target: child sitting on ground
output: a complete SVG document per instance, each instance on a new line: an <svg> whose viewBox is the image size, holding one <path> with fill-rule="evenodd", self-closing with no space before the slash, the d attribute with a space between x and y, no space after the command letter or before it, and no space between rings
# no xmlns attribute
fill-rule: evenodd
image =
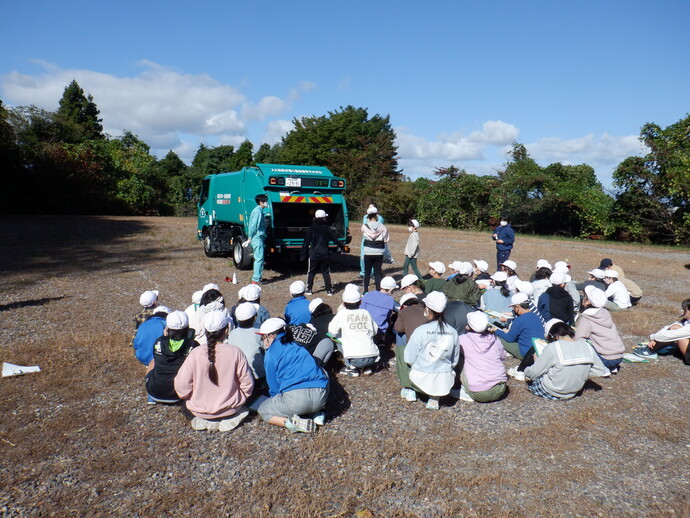
<svg viewBox="0 0 690 518"><path fill-rule="evenodd" d="M646 345L642 344L634 348L634 353L639 356L646 357L655 358L657 354L672 354L677 349L683 357L684 363L690 366L690 299L685 299L681 305L683 312L679 321L663 328L657 332L650 335L650 340Z"/></svg>
<svg viewBox="0 0 690 518"><path fill-rule="evenodd" d="M578 320L575 332L575 340L588 339L605 366L614 374L619 371L625 347L609 312L604 307L607 301L604 291L591 285L584 287L585 295L582 302L583 311Z"/></svg>
<svg viewBox="0 0 690 518"><path fill-rule="evenodd" d="M368 311L371 315L378 328L377 334L374 340L378 344L387 344L393 340L387 335L391 322L392 318L396 310L397 305L392 295L396 288L398 287L393 277L388 276L381 279L381 289L377 291L370 291L364 294L361 301L360 308Z"/></svg>
<svg viewBox="0 0 690 518"><path fill-rule="evenodd" d="M361 374L371 374L372 368L379 359L379 350L374 341L378 328L369 312L360 308L361 296L357 287L353 285L348 285L342 295L343 305L328 326L329 334L338 337L337 346L344 358L345 366L339 373L356 378Z"/></svg>
<svg viewBox="0 0 690 518"><path fill-rule="evenodd" d="M433 291L438 291L440 292L447 281L442 277L446 270L445 265L439 261L429 263L429 275L432 277L424 282L424 292L427 294Z"/></svg>
<svg viewBox="0 0 690 518"><path fill-rule="evenodd" d="M590 376L596 376L609 377L610 373L594 350L585 340L574 340L575 333L569 325L556 319L551 319L545 326L544 330L548 344L535 360L533 365L525 368L524 373L525 377L531 381L528 385L528 389L534 394L546 399L559 400L572 398L583 389L584 384Z"/></svg>

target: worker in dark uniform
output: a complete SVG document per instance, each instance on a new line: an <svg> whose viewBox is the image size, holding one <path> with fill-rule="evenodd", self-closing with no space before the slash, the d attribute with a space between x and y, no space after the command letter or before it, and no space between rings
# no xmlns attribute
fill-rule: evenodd
<svg viewBox="0 0 690 518"><path fill-rule="evenodd" d="M323 210L317 210L315 213L314 221L307 233L301 252L301 260L309 259L306 295L311 295L313 286L314 278L317 272L321 272L324 279L326 291L329 296L334 294L330 275L329 244L332 240L342 252L344 248L329 225L326 219L329 215Z"/></svg>

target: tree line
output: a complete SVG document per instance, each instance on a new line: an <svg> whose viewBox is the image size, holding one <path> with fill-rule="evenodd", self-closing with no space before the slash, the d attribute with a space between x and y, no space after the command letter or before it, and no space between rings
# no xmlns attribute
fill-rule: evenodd
<svg viewBox="0 0 690 518"><path fill-rule="evenodd" d="M413 216L426 225L465 229L487 229L491 221L507 213L519 232L657 243L690 244L690 211L687 204L690 186L690 115L666 128L648 122L642 127L640 138L650 150L647 156L626 158L613 173L614 194L607 193L590 166L555 163L542 168L531 158L523 144L514 142L506 164L494 175L477 176L452 165L437 168L428 176L412 181L399 171L394 133L389 116L369 115L367 108L342 107L325 115L293 119L294 128L273 146L264 143L255 151L248 139L239 146L199 146L190 167L171 150L162 160L152 156L149 146L129 130L118 138L104 134L99 111L91 95L87 95L74 80L65 89L55 113L32 106L5 108L0 100L0 158L4 179L1 209L6 213L42 213L195 215L199 181L206 175L236 170L259 163L322 165L347 180L347 199L351 215L361 215L370 202L378 203L389 222L403 223Z"/></svg>

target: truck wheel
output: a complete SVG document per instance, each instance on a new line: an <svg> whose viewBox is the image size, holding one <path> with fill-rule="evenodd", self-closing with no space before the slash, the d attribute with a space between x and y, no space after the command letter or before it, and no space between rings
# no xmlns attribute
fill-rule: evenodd
<svg viewBox="0 0 690 518"><path fill-rule="evenodd" d="M217 253L214 246L213 247L212 239L210 234L210 230L207 230L204 234L203 242L205 255L208 257L216 257Z"/></svg>
<svg viewBox="0 0 690 518"><path fill-rule="evenodd" d="M251 264L251 255L249 247L243 247L241 237L237 237L234 239L233 252L233 261L236 267L241 270L246 270L250 268Z"/></svg>

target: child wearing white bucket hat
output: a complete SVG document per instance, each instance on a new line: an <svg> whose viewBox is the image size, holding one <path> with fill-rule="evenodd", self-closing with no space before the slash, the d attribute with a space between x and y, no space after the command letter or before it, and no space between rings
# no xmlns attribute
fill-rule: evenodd
<svg viewBox="0 0 690 518"><path fill-rule="evenodd" d="M598 288L589 285L584 288L585 296L582 303L583 311L578 319L575 331L575 340L587 339L592 345L606 367L614 373L619 371L625 347L609 312L605 307L607 300L605 292Z"/></svg>

